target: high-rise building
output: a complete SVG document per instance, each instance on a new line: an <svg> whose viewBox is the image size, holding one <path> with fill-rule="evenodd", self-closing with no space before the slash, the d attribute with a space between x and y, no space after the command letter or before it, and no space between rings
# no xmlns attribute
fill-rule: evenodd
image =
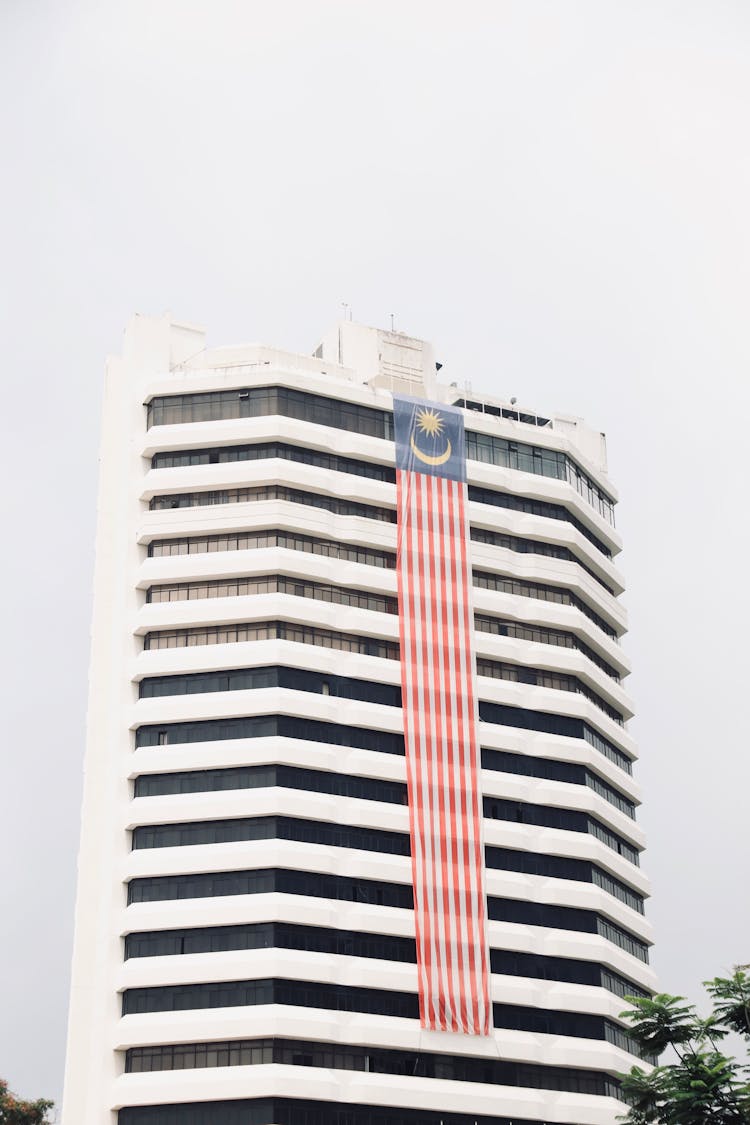
<svg viewBox="0 0 750 1125"><path fill-rule="evenodd" d="M609 1125L624 1111L617 1076L638 1061L620 1016L626 995L653 991L636 785L621 638L626 626L604 437L573 417L548 416L472 392L462 381L439 383L431 347L409 336L343 322L307 357L260 346L206 349L203 331L164 319L134 318L121 355L108 364L104 409L85 783L63 1123L69 1125ZM407 475L394 446L394 403L422 428L405 432L424 493L407 527ZM467 521L449 544L448 516L427 495L446 496L449 463ZM452 1028L481 998L486 978L491 1005L468 1030L435 1030L438 1008ZM468 632L458 629L456 548L466 567ZM413 910L423 858L434 844L424 910ZM469 785L451 780L469 750L482 762ZM471 896L482 905L463 932L454 918ZM409 772L425 753L427 797ZM424 596L435 632L409 614ZM445 547L419 555L429 524ZM417 553L411 594L404 561L408 547ZM468 840L479 848L477 863L457 854ZM459 712L465 735L447 738Z"/></svg>

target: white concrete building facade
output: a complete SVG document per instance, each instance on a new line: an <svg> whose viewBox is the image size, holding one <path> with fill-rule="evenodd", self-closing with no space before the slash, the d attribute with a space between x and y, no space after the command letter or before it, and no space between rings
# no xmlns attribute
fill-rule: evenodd
<svg viewBox="0 0 750 1125"><path fill-rule="evenodd" d="M433 350L422 341L344 321L308 357L259 346L206 350L203 331L162 319L134 318L121 357L109 361L104 406L87 744L63 1125L612 1125L624 1111L616 1076L638 1061L619 1015L627 994L652 992L640 827L621 637L627 627L616 557L620 549L603 437L574 418L548 417L437 382ZM418 1015L400 684L392 395L396 391L459 405L465 412L494 1035L490 1039L421 1030Z"/></svg>

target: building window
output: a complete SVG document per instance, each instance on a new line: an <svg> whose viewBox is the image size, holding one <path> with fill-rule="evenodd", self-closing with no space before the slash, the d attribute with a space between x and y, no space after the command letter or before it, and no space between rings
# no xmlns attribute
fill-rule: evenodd
<svg viewBox="0 0 750 1125"><path fill-rule="evenodd" d="M155 453L150 464L153 469L272 459L280 459L390 483L395 483L395 469L391 466L341 456L280 442L272 442L230 446L221 446L207 449L163 452Z"/></svg>
<svg viewBox="0 0 750 1125"><path fill-rule="evenodd" d="M197 742L261 736L282 733L276 726L280 723L288 736L327 742L335 736L335 741L343 745L360 745L360 741L346 741L365 739L362 747L380 750L385 746L394 747L386 752L403 754L403 737L399 735L368 731L364 728L340 726L311 720L280 716L262 716L253 718L239 718L167 724L165 728L169 742ZM480 701L479 708L481 720L494 724L541 731L568 737L583 738L614 762L629 772L633 769L630 760L616 747L603 738L587 724L576 718ZM136 745L159 745L159 728L144 724L136 731ZM295 734L288 734L292 729L299 731Z"/></svg>
<svg viewBox="0 0 750 1125"><path fill-rule="evenodd" d="M125 959L158 956L180 956L193 954L269 948L287 949L414 964L416 960L415 939L396 936L282 922L263 922L226 926L210 926L180 929L133 932L125 938ZM646 997L651 994L638 985L597 962L493 948L490 952L491 972L502 975L564 982L604 988L621 998L629 995Z"/></svg>
<svg viewBox="0 0 750 1125"><path fill-rule="evenodd" d="M274 1004L346 1012L382 1015L416 1020L419 1014L417 994L313 981L268 978L248 981L228 981L125 989L122 998L122 1015ZM621 1027L605 1017L584 1013L493 1003L494 1027L528 1032L608 1041L641 1058L636 1044Z"/></svg>
<svg viewBox="0 0 750 1125"><path fill-rule="evenodd" d="M260 485L240 488L174 494L156 495L150 500L149 507L152 511L241 503L251 503L275 500L315 507L342 516L353 516L392 523L397 523L396 510L319 494L281 485Z"/></svg>
<svg viewBox="0 0 750 1125"><path fill-rule="evenodd" d="M479 700L479 719L494 724L524 729L536 730L567 737L582 738L627 773L632 773L632 761L622 750L600 734L585 721L571 716L560 715Z"/></svg>
<svg viewBox="0 0 750 1125"><path fill-rule="evenodd" d="M444 1110L432 1111L336 1102L315 1101L277 1097L257 1099L128 1107L119 1110L118 1125L549 1125L549 1123L515 1117L512 1121L504 1116L479 1116L475 1113L452 1113Z"/></svg>
<svg viewBox="0 0 750 1125"><path fill-rule="evenodd" d="M534 1088L622 1098L619 1082L614 1077L602 1072L534 1064L421 1051L409 1052L385 1048L359 1046L330 1042L301 1041L268 1038L262 1039L180 1044L134 1048L126 1052L125 1073L136 1073L264 1064L298 1065L343 1070Z"/></svg>
<svg viewBox="0 0 750 1125"><path fill-rule="evenodd" d="M207 792L271 786L275 785L389 803L406 804L406 786L399 782L388 782L378 779L301 769L294 766L249 766L141 775L134 780L134 796L148 796L174 793ZM561 781L568 784L586 785L630 818L635 819L635 804L588 768L580 764L490 749L481 748L482 768L492 771ZM375 689L388 689L390 685L367 684L373 688L373 701L378 702ZM279 686L280 677L267 681L266 686ZM213 672L195 675L214 676ZM344 697L337 689L334 694Z"/></svg>
<svg viewBox="0 0 750 1125"><path fill-rule="evenodd" d="M278 415L393 441L393 416L391 412L289 388L271 386L154 397L147 405L147 426ZM614 502L571 458L561 452L466 430L466 454L469 459L566 481L609 523L614 524Z"/></svg>
<svg viewBox="0 0 750 1125"><path fill-rule="evenodd" d="M477 658L477 675L513 682L517 682L580 694L590 701L621 727L624 723L623 715L574 675L533 668L529 666Z"/></svg>
<svg viewBox="0 0 750 1125"><path fill-rule="evenodd" d="M575 606L580 611L610 638L616 639L617 635L616 630L597 613L580 597L566 588L544 583L536 582L495 573L474 570L473 575L473 584L479 588L522 596L559 604Z"/></svg>
<svg viewBox="0 0 750 1125"><path fill-rule="evenodd" d="M278 639L392 660L399 660L399 647L397 643L364 636L355 635L282 621L239 623L223 626L192 627L180 629L152 631L144 635L144 650L189 647Z"/></svg>
<svg viewBox="0 0 750 1125"><path fill-rule="evenodd" d="M397 855L410 855L409 836L403 833L278 816L252 817L139 826L132 830L133 848L137 850L167 847L188 846L267 839L282 839ZM581 811L524 802L484 797L483 814L487 819L514 822L566 831L589 833L635 865L639 863L639 853L634 847L595 818ZM591 864L577 866L573 859L564 864L561 859L530 859L523 851L508 857L503 850L489 848L487 852L487 865L510 869L507 864L514 863L524 872L571 879L586 875L585 881L593 882ZM627 888L615 881L607 885L602 877L598 884L607 890L619 884L622 892L619 896L623 902ZM629 904L642 903L640 897L631 893Z"/></svg>
<svg viewBox="0 0 750 1125"><path fill-rule="evenodd" d="M132 846L134 850L275 839L405 856L410 854L409 836L404 833L279 816L254 817L138 826L132 832ZM644 913L643 897L595 864L586 860L487 846L484 851L487 869L514 871L542 877L592 883L639 913ZM582 832L592 831L587 814L530 805L503 811L499 806L514 804L485 798L484 816ZM273 767L261 767L265 774L273 776ZM325 791L315 787L313 770L313 780L308 791Z"/></svg>
<svg viewBox="0 0 750 1125"><path fill-rule="evenodd" d="M241 717L218 720L204 720L187 723L164 724L160 727L145 723L136 730L136 746L158 746L161 731L166 732L169 743L211 741L282 734L286 736L353 746L404 755L403 735L294 717L270 715L247 718ZM480 720L493 724L541 731L563 736L584 739L627 772L632 770L632 763L615 745L604 739L586 723L577 718L480 701L479 706Z"/></svg>
<svg viewBox="0 0 750 1125"><path fill-rule="evenodd" d="M399 884L306 872L265 869L233 872L217 872L135 878L128 884L128 904L137 903L277 892L331 900L360 902L366 904L412 910L413 906L411 885ZM648 946L636 936L594 911L514 899L487 897L489 919L540 927L597 934L644 963L648 963Z"/></svg>
<svg viewBox="0 0 750 1125"><path fill-rule="evenodd" d="M271 593L279 593L394 615L398 614L398 601L396 597L383 594L377 594L314 581L304 581L279 574L254 577L243 577L226 580L213 580L155 585L147 589L147 601L155 603L215 598L252 596Z"/></svg>
<svg viewBox="0 0 750 1125"><path fill-rule="evenodd" d="M148 552L149 557L167 557L184 555L271 548L275 547L389 569L395 569L396 557L394 552L382 551L280 530L258 531L153 540L149 545Z"/></svg>
<svg viewBox="0 0 750 1125"><path fill-rule="evenodd" d="M393 570L396 564L395 553L354 546L337 542L277 531L264 532L154 540L149 546L149 557L166 557L182 555L276 547L350 561ZM609 676L619 682L620 676L613 667L573 633L564 630L521 623L479 614L475 616L475 627L482 631L565 647L578 649ZM223 588L232 589L231 583L207 583L177 584L151 587L147 598L154 601L183 600L182 592L188 590L187 596L225 596L220 592ZM480 586L489 581L492 576L479 572L474 577L474 584ZM539 584L530 583L528 588L539 589ZM511 581L498 576L498 582Z"/></svg>

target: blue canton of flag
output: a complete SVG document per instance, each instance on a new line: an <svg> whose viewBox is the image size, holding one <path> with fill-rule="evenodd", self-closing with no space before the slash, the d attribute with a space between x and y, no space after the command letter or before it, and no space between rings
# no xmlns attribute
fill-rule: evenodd
<svg viewBox="0 0 750 1125"><path fill-rule="evenodd" d="M394 395L394 423L396 450L396 467L406 472L419 472L452 480L466 482L464 429L463 411L455 407L410 397Z"/></svg>

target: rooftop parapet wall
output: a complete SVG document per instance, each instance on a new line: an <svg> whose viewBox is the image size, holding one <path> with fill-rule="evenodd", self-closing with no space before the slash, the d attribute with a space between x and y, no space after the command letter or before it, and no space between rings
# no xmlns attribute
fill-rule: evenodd
<svg viewBox="0 0 750 1125"><path fill-rule="evenodd" d="M144 374L169 373L179 376L208 371L227 372L234 368L289 370L341 380L380 392L409 394L451 404L466 405L468 426L472 428L472 419L482 419L484 432L496 431L511 440L516 435L519 442L553 444L540 435L551 430L565 438L596 473L607 475L606 435L588 426L580 417L564 415L541 416L514 401L474 392L469 382L438 383L434 349L430 343L408 335L343 320L325 335L311 357L257 343L207 349L205 329L174 320L170 313L154 318L137 315L132 318L124 336L123 359Z"/></svg>

